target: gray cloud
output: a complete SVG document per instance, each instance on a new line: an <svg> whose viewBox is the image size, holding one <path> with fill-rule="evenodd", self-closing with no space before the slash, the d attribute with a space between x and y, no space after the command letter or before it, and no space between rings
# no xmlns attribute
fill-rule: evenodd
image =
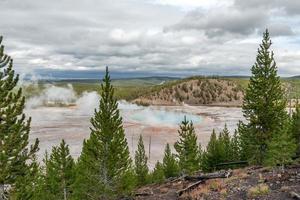
<svg viewBox="0 0 300 200"><path fill-rule="evenodd" d="M185 18L180 22L170 27L166 27L166 31L171 30L186 30L191 29L204 31L208 37L214 37L226 34L227 33L233 34L248 35L253 33L257 28L262 26L268 21L267 14L260 9L250 10L245 11L241 10L235 10L231 8L227 8L218 12L205 11L199 10L193 11L187 14Z"/></svg>
<svg viewBox="0 0 300 200"><path fill-rule="evenodd" d="M84 1L74 0L49 1L27 0L0 0L0 18L5 20L0 20L0 34L6 36L4 41L8 53L14 57L16 67L20 72L28 73L37 69L66 70L89 70L102 69L106 65L110 65L113 70L128 71L144 71L173 73L174 71L187 73L222 74L249 74L249 69L254 61L257 47L261 39L261 33L266 27L270 29L276 49L275 55L283 54L287 57L277 57L280 64L287 66L280 71L284 74L290 74L293 70L289 65L296 67L300 61L287 60L288 57L298 56L299 45L290 50L286 48L297 40L299 31L298 16L292 8L297 6L290 0L288 5L284 5L277 1L271 4L267 1L243 1L237 0L232 4L226 4L221 7L217 5L209 8L196 7L190 11L184 11L177 7L158 4L159 0L154 4L147 0L126 0L122 1L88 0ZM281 40L274 36L285 36L291 40Z"/></svg>
<svg viewBox="0 0 300 200"><path fill-rule="evenodd" d="M267 0L252 0L248 1L242 0L235 0L235 6L242 9L257 8L262 8L273 9L282 10L288 15L299 15L300 13L300 1L294 0L271 0L273 1Z"/></svg>

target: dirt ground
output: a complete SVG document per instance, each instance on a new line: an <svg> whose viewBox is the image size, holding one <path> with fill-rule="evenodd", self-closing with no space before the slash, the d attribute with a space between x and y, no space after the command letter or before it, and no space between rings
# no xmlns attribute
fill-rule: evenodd
<svg viewBox="0 0 300 200"><path fill-rule="evenodd" d="M287 167L283 172L281 168L250 167L246 168L233 170L233 176L226 178L210 179L199 185L194 189L179 196L177 192L183 189L194 183L195 182L187 181L181 179L169 180L161 184L155 184L143 187L137 190L137 194L141 194L145 193L149 195L135 197L135 200L171 200L175 199L182 200L213 200L226 199L231 200L252 199L275 200L298 199L292 195L300 194L300 164Z"/></svg>

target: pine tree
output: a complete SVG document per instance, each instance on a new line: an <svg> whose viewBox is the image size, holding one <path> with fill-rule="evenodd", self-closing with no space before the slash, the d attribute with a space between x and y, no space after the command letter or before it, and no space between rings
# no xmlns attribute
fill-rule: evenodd
<svg viewBox="0 0 300 200"><path fill-rule="evenodd" d="M185 173L190 173L194 172L200 168L200 155L199 148L197 144L197 138L194 127L192 122L187 121L186 117L185 117L180 126L180 130L178 130L179 136L179 141L176 142L174 146L178 156L180 169Z"/></svg>
<svg viewBox="0 0 300 200"><path fill-rule="evenodd" d="M132 163L130 156L127 142L122 124L122 120L118 108L118 104L114 96L114 89L111 84L111 80L109 74L107 67L101 88L100 95L101 96L99 109L95 110L95 114L91 121L92 126L90 138L84 141L83 148L79 161L77 169L77 174L75 186L76 199L108 199L123 195L128 189L132 188L132 183L128 182L130 179Z"/></svg>
<svg viewBox="0 0 300 200"><path fill-rule="evenodd" d="M289 134L290 133L286 131L284 132L278 133L274 136L270 142L266 156L265 163L266 164L272 166L281 165L284 169L284 165L289 164L292 162L292 158L295 154L297 146L296 147L295 139Z"/></svg>
<svg viewBox="0 0 300 200"><path fill-rule="evenodd" d="M169 143L167 144L165 148L163 162L163 166L164 174L166 178L173 177L175 177L179 175L179 167L174 154L172 154Z"/></svg>
<svg viewBox="0 0 300 200"><path fill-rule="evenodd" d="M237 130L235 130L235 132L232 138L231 139L230 147L231 151L231 157L230 155L231 161L239 161L240 159L240 145L239 136Z"/></svg>
<svg viewBox="0 0 300 200"><path fill-rule="evenodd" d="M221 158L222 162L227 162L232 160L231 156L232 154L231 143L231 139L229 133L230 135L228 128L227 129L227 124L225 124L224 128L220 133L218 141L220 146L220 148Z"/></svg>
<svg viewBox="0 0 300 200"><path fill-rule="evenodd" d="M211 133L210 139L203 157L204 161L204 167L203 165L204 170L208 171L212 171L215 170L217 164L221 163L223 160L223 148L220 143L217 137L215 130L213 130L212 135Z"/></svg>
<svg viewBox="0 0 300 200"><path fill-rule="evenodd" d="M267 145L272 138L274 133L281 131L287 119L287 114L285 110L286 106L286 101L281 83L280 78L277 74L277 67L274 58L274 54L270 50L271 42L268 31L267 29L263 36L262 44L258 50L258 54L256 58L256 62L252 68L252 75L247 89L246 90L242 108L243 108L243 113L248 123L240 123L239 130L241 137L242 150L244 154L245 158L256 164L262 164L267 150Z"/></svg>
<svg viewBox="0 0 300 200"><path fill-rule="evenodd" d="M297 152L296 152L299 156L300 154L300 105L297 105L296 110L293 114L292 116L291 125L291 134L295 141L297 146Z"/></svg>
<svg viewBox="0 0 300 200"><path fill-rule="evenodd" d="M46 195L40 191L40 186L43 181L42 178L41 169L35 157L34 157L30 164L26 166L27 173L23 176L18 177L15 183L15 187L13 189L10 193L10 199L31 200L38 200L45 199L43 195Z"/></svg>
<svg viewBox="0 0 300 200"><path fill-rule="evenodd" d="M20 181L21 178L29 175L33 170L34 165L31 165L35 158L35 154L38 150L38 140L36 139L34 143L29 146L29 140L30 125L31 117L27 120L23 112L25 101L25 99L22 95L22 89L15 90L19 79L19 76L13 71L13 60L4 53L4 46L1 45L2 37L0 37L0 187L2 188L9 184L24 187L20 184L24 181ZM15 188L13 189L17 190L20 188ZM19 184L16 184L17 180Z"/></svg>
<svg viewBox="0 0 300 200"><path fill-rule="evenodd" d="M147 179L149 170L147 164L148 159L145 153L145 147L144 149L143 139L141 135L140 135L138 143L138 148L136 152L135 153L135 171L137 178L138 185L143 185L147 183Z"/></svg>
<svg viewBox="0 0 300 200"><path fill-rule="evenodd" d="M152 176L152 182L155 183L161 183L165 180L164 171L163 165L158 161L157 162L151 176Z"/></svg>
<svg viewBox="0 0 300 200"><path fill-rule="evenodd" d="M46 169L45 182L46 187L53 199L70 199L73 192L72 187L75 180L75 163L69 151L69 147L63 139L59 146L53 147L49 159L47 157L45 160Z"/></svg>

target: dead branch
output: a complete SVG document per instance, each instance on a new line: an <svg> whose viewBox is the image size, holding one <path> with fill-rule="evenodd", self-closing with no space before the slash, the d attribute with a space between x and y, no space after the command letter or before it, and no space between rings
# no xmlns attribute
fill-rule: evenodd
<svg viewBox="0 0 300 200"><path fill-rule="evenodd" d="M212 173L203 174L191 176L187 176L186 175L185 180L191 181L195 181L211 179L220 178L227 178L231 176L232 175L232 171L230 170L228 171L223 171Z"/></svg>
<svg viewBox="0 0 300 200"><path fill-rule="evenodd" d="M199 181L195 182L197 183L192 184L185 188L176 192L178 196L180 196L185 193L188 192L192 191L194 189L199 185L205 183L205 180L201 180Z"/></svg>
<svg viewBox="0 0 300 200"><path fill-rule="evenodd" d="M291 198L300 200L300 194L297 193L292 191L291 193L290 191L290 194Z"/></svg>

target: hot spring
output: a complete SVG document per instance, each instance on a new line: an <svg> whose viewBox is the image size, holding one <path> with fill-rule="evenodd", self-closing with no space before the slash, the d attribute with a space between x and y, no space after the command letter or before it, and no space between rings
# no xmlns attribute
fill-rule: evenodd
<svg viewBox="0 0 300 200"><path fill-rule="evenodd" d="M126 117L128 117L130 121L139 122L137 123L165 126L175 126L181 123L184 119L185 116L187 120L191 121L195 124L199 124L202 120L200 116L188 113L184 113L181 111L179 111L157 110L152 108L142 108L144 109L137 110L133 113Z"/></svg>

